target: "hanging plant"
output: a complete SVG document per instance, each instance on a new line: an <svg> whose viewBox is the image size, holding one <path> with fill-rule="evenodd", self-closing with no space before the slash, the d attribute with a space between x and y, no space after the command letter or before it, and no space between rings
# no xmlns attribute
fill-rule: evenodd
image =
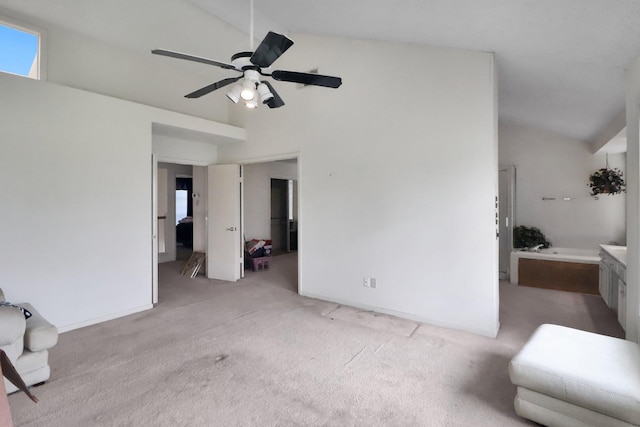
<svg viewBox="0 0 640 427"><path fill-rule="evenodd" d="M610 169L608 162L608 157L607 155L606 167L598 170L591 174L589 178L589 185L591 189L591 195L595 196L601 194L606 194L610 195L619 194L626 191L626 184L623 178L623 172L618 168Z"/></svg>

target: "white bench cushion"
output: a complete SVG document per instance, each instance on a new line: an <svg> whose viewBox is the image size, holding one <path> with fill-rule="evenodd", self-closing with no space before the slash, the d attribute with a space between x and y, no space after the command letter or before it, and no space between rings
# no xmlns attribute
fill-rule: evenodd
<svg viewBox="0 0 640 427"><path fill-rule="evenodd" d="M624 340L555 325L546 324L539 327L522 349L512 360L509 365L509 374L512 382L517 385L633 424L640 424L640 349L636 343Z"/></svg>

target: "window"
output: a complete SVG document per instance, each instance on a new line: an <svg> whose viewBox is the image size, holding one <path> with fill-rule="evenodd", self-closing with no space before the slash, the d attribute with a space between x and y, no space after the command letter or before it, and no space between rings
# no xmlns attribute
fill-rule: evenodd
<svg viewBox="0 0 640 427"><path fill-rule="evenodd" d="M183 219L188 216L188 206L189 192L186 190L176 190L176 225Z"/></svg>
<svg viewBox="0 0 640 427"><path fill-rule="evenodd" d="M23 25L15 25L4 18L0 17L0 71L23 76L35 79L41 79L42 75L41 41L41 32L31 28L27 28Z"/></svg>
<svg viewBox="0 0 640 427"><path fill-rule="evenodd" d="M287 204L288 206L288 218L290 221L294 220L294 181L292 180L288 180L288 192L287 190L288 200Z"/></svg>

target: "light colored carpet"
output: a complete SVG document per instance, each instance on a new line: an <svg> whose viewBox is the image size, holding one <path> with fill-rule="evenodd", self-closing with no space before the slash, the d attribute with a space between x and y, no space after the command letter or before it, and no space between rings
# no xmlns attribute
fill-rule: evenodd
<svg viewBox="0 0 640 427"><path fill-rule="evenodd" d="M418 322L378 313L346 306L339 306L334 310L324 315L333 320L337 320L375 329L382 332L406 337L410 337L420 324Z"/></svg>
<svg viewBox="0 0 640 427"><path fill-rule="evenodd" d="M508 380L507 364L539 323L551 322L621 337L622 333L613 314L598 297L501 284L501 332L496 340L459 332L377 315L373 324L362 323L364 312L296 295L296 254L273 257L270 271L248 272L246 278L236 284L179 276L182 263L161 264L160 303L152 310L60 335L60 343L51 352L52 380L33 390L41 402L35 405L20 393L9 396L16 426L471 426L535 425L517 417L513 409L514 388Z"/></svg>

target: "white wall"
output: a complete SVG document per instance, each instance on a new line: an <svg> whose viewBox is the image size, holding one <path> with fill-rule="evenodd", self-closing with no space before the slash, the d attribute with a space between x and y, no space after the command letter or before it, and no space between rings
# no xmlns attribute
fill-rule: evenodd
<svg viewBox="0 0 640 427"><path fill-rule="evenodd" d="M9 301L29 301L52 322L63 329L104 317L149 308L151 292L151 124L137 105L14 76L0 75L0 92L4 101L0 104L0 183L0 193L4 208L0 210L0 223L3 243L0 247L0 281Z"/></svg>
<svg viewBox="0 0 640 427"><path fill-rule="evenodd" d="M299 235L300 294L306 295L488 335L496 335L498 326L497 245L494 214L497 191L497 119L493 56L487 53L399 44L293 35L297 43L277 64L278 68L304 71L319 66L319 73L342 76L345 84L337 90L313 87L299 88L295 84L275 82L274 86L287 104L276 111L264 108L248 113L234 107L232 118L237 123L245 123L248 135L247 144L219 148L220 162L240 161L299 151L300 226ZM362 286L364 276L377 278L377 290ZM459 253L472 254L464 257L464 266L460 261Z"/></svg>
<svg viewBox="0 0 640 427"><path fill-rule="evenodd" d="M73 30L57 26L45 21L12 11L11 7L27 10L35 6L10 3L25 3L5 1L0 9L0 14L43 28L47 33L47 78L50 82L94 92L208 119L224 122L228 121L228 102L223 92L198 99L185 99L184 95L228 76L230 71L211 66L154 55L149 52L155 48L164 48L227 61L234 52L246 49L248 41L245 35L213 16L187 1L154 0L148 1L127 2L126 9L146 9L150 13L138 12L130 14L122 11L123 4L103 3L77 4L75 21L69 25ZM136 50L124 50L122 37L130 37L130 27L138 30L136 37L126 43L134 45ZM172 26L170 22L189 22L190 32L177 34L181 26ZM106 42L100 41L87 35L96 31ZM50 14L68 14L64 7L59 7ZM51 19L68 20L53 15ZM120 27L129 27L128 31L120 31ZM100 21L92 24L92 18ZM134 15L139 21L132 22ZM108 27L103 22L112 22ZM148 18L141 21L140 16Z"/></svg>
<svg viewBox="0 0 640 427"><path fill-rule="evenodd" d="M191 164L196 161L198 165L202 166L216 163L218 155L217 153L218 149L216 145L209 142L196 141L183 138L172 137L153 132L153 141L152 146L153 154L160 160L180 164Z"/></svg>
<svg viewBox="0 0 640 427"><path fill-rule="evenodd" d="M640 260L640 158L639 123L640 109L638 105L640 98L640 57L631 63L626 72L626 119L627 141L627 263L626 271L627 275L627 321L626 338L638 343L640 324L640 264L637 260Z"/></svg>
<svg viewBox="0 0 640 427"><path fill-rule="evenodd" d="M516 225L534 226L540 228L555 247L563 247L598 249L598 245L616 242L622 245L626 244L626 195L601 196L598 200L590 198L589 176L592 172L604 167L606 163L605 154L592 154L590 144L539 130L501 121L499 129L499 160L501 165L516 165ZM625 171L625 154L609 154L609 165ZM578 199L569 201L543 201L541 197L569 197Z"/></svg>
<svg viewBox="0 0 640 427"><path fill-rule="evenodd" d="M201 132L218 130L232 140L243 135L242 130L229 126L53 84L0 73L0 141L0 188L0 199L6 208L0 210L0 283L10 301L29 301L62 331L151 308L152 218L151 176L152 123L160 123Z"/></svg>
<svg viewBox="0 0 640 427"><path fill-rule="evenodd" d="M247 240L254 238L271 239L271 226L270 222L271 212L271 178L297 180L298 176L296 163L273 162L245 164L243 177L244 187L244 233Z"/></svg>
<svg viewBox="0 0 640 427"><path fill-rule="evenodd" d="M207 234L206 225L208 192L207 179L207 167L201 166L193 166L193 191L196 196L193 201L193 250L207 253Z"/></svg>

